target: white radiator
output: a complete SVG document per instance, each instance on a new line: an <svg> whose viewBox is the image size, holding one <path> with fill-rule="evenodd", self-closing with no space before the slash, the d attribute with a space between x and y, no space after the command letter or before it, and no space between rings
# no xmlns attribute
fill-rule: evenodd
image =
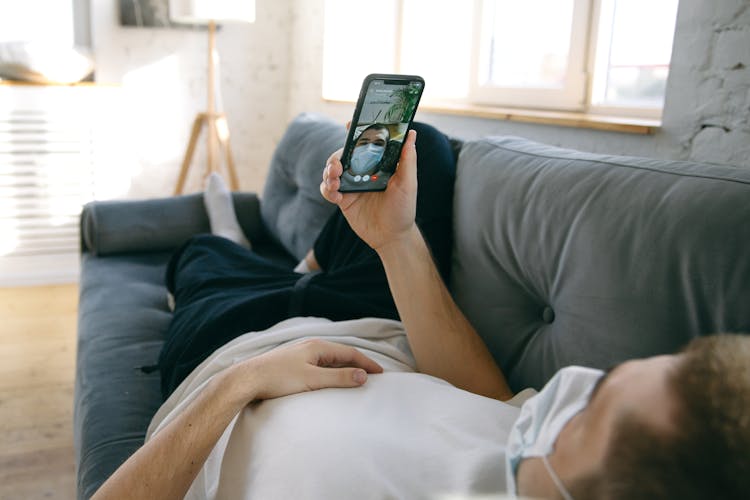
<svg viewBox="0 0 750 500"><path fill-rule="evenodd" d="M78 273L79 230L78 219L83 204L95 198L96 188L95 149L98 135L107 117L107 101L113 98L113 91L92 86L46 86L0 85L0 286L75 281Z"/></svg>

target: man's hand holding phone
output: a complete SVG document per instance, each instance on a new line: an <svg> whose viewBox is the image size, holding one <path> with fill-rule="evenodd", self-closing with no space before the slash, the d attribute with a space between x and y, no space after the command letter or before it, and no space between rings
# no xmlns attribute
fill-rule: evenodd
<svg viewBox="0 0 750 500"><path fill-rule="evenodd" d="M364 78L342 153L340 157L343 169L340 179L339 189L342 193L351 192L385 191L396 168L407 133L411 126L425 85L424 79L416 75L384 74L371 74Z"/></svg>
<svg viewBox="0 0 750 500"><path fill-rule="evenodd" d="M330 157L324 170L320 190L325 199L339 206L350 225L357 235L375 250L379 251L389 244L405 237L416 228L415 220L416 210L417 180L416 131L409 130L399 160L398 167L391 178L385 191L355 193L343 193L339 191L343 166L341 162L342 149L338 151Z"/></svg>

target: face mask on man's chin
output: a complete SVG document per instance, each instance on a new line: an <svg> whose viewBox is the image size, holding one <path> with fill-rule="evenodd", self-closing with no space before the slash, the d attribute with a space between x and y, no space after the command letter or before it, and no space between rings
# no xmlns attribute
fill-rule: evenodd
<svg viewBox="0 0 750 500"><path fill-rule="evenodd" d="M595 382L604 374L599 370L575 366L562 368L542 389L538 394L532 397L523 404L520 414L509 435L506 451L506 481L507 489L510 494L517 494L516 475L518 466L523 459L531 457L545 457L553 451L555 442L561 430L570 419L586 407Z"/></svg>

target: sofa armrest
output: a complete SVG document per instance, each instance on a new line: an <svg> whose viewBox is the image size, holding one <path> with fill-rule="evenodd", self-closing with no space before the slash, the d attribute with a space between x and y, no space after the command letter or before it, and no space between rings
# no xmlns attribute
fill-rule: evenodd
<svg viewBox="0 0 750 500"><path fill-rule="evenodd" d="M170 251L176 248L192 235L202 233L210 232L210 225L204 206L202 192L177 197L142 200L126 200L94 201L85 205L80 217L81 251L97 255L105 255L134 252ZM233 193L234 208L241 226L247 237L252 241L266 239L260 215L260 205L258 197L255 193Z"/></svg>

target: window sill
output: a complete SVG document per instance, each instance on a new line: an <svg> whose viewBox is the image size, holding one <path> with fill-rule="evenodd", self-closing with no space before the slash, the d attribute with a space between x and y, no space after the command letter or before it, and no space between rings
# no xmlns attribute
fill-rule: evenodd
<svg viewBox="0 0 750 500"><path fill-rule="evenodd" d="M661 127L661 120L655 119L637 118L633 117L563 111L547 111L518 108L506 108L465 104L429 104L421 103L419 109L429 113L459 115L464 116L568 127L590 129L644 135L652 134ZM351 104L355 101L323 98L325 102Z"/></svg>
<svg viewBox="0 0 750 500"><path fill-rule="evenodd" d="M657 119L648 119L564 111L546 111L516 108L506 108L470 105L438 104L440 105L421 105L420 109L426 112L457 115L540 124L610 131L645 135L654 133L661 125L661 121Z"/></svg>

